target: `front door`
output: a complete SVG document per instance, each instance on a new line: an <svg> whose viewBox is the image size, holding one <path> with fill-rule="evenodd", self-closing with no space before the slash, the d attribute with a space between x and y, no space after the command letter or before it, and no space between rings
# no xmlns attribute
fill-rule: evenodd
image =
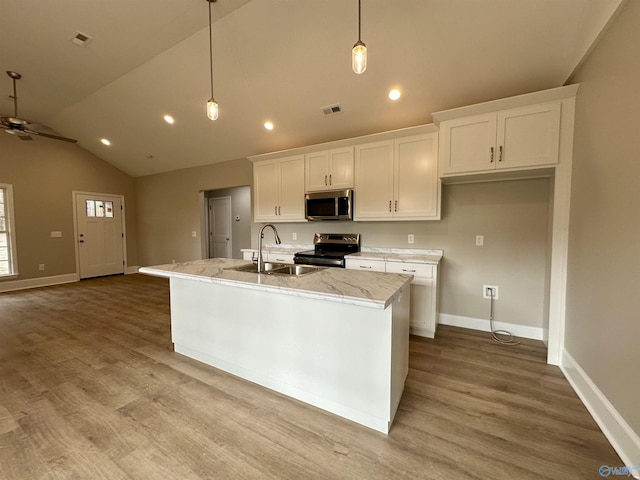
<svg viewBox="0 0 640 480"><path fill-rule="evenodd" d="M122 197L104 194L76 194L76 220L80 279L124 273L124 256L122 215Z"/></svg>
<svg viewBox="0 0 640 480"><path fill-rule="evenodd" d="M209 198L209 258L232 258L231 211L231 197L216 197L214 198Z"/></svg>

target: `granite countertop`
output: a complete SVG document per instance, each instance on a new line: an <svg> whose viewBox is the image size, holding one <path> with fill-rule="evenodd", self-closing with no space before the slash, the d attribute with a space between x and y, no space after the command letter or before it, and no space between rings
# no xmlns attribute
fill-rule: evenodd
<svg viewBox="0 0 640 480"><path fill-rule="evenodd" d="M243 260L227 259L215 259L197 260L188 262L139 268L140 273L170 278L179 278L237 287L305 297L361 306L383 309L387 308L413 279L412 275L384 273L334 268L328 268L300 277L293 277L233 271L224 269L251 263Z"/></svg>
<svg viewBox="0 0 640 480"><path fill-rule="evenodd" d="M423 263L427 264L438 265L444 255L442 250L411 249L389 248L363 248L361 252L350 254L347 258L355 258L378 261L397 262Z"/></svg>

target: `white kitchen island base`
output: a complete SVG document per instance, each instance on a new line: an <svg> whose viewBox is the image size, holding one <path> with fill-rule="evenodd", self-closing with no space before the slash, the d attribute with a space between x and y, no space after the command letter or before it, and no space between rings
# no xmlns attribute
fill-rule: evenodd
<svg viewBox="0 0 640 480"><path fill-rule="evenodd" d="M330 301L291 293L257 289L170 276L172 342L177 352L258 384L387 434L401 398L408 369L409 311L409 291L407 283L386 308L373 308L355 303Z"/></svg>

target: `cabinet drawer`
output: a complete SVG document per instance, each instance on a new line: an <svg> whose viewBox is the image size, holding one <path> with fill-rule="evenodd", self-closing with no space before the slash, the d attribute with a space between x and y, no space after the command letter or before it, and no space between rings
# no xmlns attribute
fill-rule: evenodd
<svg viewBox="0 0 640 480"><path fill-rule="evenodd" d="M279 263L294 264L294 254L278 253L267 253L266 256L266 261L274 263Z"/></svg>
<svg viewBox="0 0 640 480"><path fill-rule="evenodd" d="M346 268L351 269L365 270L372 271L381 272L385 272L385 261L357 260L352 260L346 259Z"/></svg>
<svg viewBox="0 0 640 480"><path fill-rule="evenodd" d="M432 265L420 263L394 262L387 262L386 267L386 271L391 273L410 274L417 278L433 278L433 270L434 266Z"/></svg>

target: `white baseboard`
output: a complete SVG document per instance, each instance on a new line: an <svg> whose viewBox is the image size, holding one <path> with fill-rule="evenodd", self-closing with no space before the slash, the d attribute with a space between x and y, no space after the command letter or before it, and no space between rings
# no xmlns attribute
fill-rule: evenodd
<svg viewBox="0 0 640 480"><path fill-rule="evenodd" d="M634 478L640 479L640 437L628 424L597 386L569 353L563 349L560 368L571 385L622 460L625 466L636 468L630 472ZM610 465L610 467L620 467L620 465Z"/></svg>
<svg viewBox="0 0 640 480"><path fill-rule="evenodd" d="M438 318L439 324L454 326L476 330L490 332L490 323L488 319L483 319L440 313ZM516 337L526 338L538 340L543 340L544 336L544 331L542 327L536 327L493 321L494 330L505 330L510 332Z"/></svg>
<svg viewBox="0 0 640 480"><path fill-rule="evenodd" d="M76 273L69 274L20 280L16 280L4 282L0 282L0 292L6 292L55 285L75 282L79 281L79 275Z"/></svg>
<svg viewBox="0 0 640 480"><path fill-rule="evenodd" d="M130 274L134 274L139 272L138 271L140 267L138 266L126 266L124 274L125 273L126 275Z"/></svg>

